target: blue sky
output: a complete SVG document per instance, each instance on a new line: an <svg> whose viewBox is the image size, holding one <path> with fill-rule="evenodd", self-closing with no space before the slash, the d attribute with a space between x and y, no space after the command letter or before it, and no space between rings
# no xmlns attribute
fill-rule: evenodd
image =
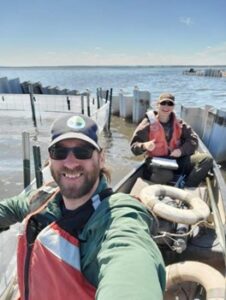
<svg viewBox="0 0 226 300"><path fill-rule="evenodd" d="M189 65L226 65L226 0L220 0L6 0L0 0L1 17L0 22L0 66L18 66L93 65Z"/></svg>

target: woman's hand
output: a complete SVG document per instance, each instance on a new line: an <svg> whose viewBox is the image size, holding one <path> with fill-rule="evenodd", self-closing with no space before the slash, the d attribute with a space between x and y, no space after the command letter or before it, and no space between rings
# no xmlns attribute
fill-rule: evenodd
<svg viewBox="0 0 226 300"><path fill-rule="evenodd" d="M182 153L180 149L175 149L170 153L170 157L180 158L178 157L180 157Z"/></svg>
<svg viewBox="0 0 226 300"><path fill-rule="evenodd" d="M154 138L153 140L146 142L142 144L144 150L149 151L153 151L154 150L156 146L155 141L155 139Z"/></svg>

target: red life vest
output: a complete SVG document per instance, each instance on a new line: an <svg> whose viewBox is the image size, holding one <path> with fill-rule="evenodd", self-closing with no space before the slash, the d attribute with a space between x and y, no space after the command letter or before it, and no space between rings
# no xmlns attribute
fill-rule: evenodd
<svg viewBox="0 0 226 300"><path fill-rule="evenodd" d="M57 300L64 300L62 299L72 300L76 299L83 300L91 300L95 299L95 293L96 289L88 282L81 272L79 243L78 239L60 227L56 221L45 227L37 236L34 242L29 247L28 240L28 233L29 221L31 221L33 216L45 208L48 202L52 200L54 194L37 210L26 217L23 223L24 225L24 231L19 234L17 263L18 273L18 282L21 300L48 300L52 299Z"/></svg>
<svg viewBox="0 0 226 300"><path fill-rule="evenodd" d="M181 125L174 115L173 124L173 129L172 136L168 144L167 142L163 126L161 124L157 118L155 116L155 121L150 123L149 137L149 141L155 139L155 142L156 146L154 150L148 152L148 156L152 157L156 156L160 156L160 157L164 156L168 156L171 151L179 147L180 145L181 131L182 133Z"/></svg>

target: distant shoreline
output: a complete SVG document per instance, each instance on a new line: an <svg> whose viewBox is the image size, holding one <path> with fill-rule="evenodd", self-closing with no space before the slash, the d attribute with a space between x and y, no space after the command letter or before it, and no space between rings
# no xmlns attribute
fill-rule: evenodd
<svg viewBox="0 0 226 300"><path fill-rule="evenodd" d="M21 68L25 69L38 68L36 69L53 68L53 69L60 68L170 68L192 68L190 67L197 68L226 68L226 65L61 65L57 66L0 66L1 69L7 69L11 68L16 69L21 69Z"/></svg>

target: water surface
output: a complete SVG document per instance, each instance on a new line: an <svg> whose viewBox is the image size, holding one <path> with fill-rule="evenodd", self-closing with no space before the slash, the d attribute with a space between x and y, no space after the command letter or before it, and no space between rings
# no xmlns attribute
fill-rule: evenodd
<svg viewBox="0 0 226 300"><path fill-rule="evenodd" d="M187 76L181 74L186 67L77 67L66 67L52 68L47 67L45 68L0 68L0 77L6 76L10 79L19 77L21 82L26 81L36 82L39 81L45 86L57 86L61 88L74 89L82 91L88 88L94 93L99 86L105 89L113 88L113 94L117 95L119 90L123 89L124 93L132 94L134 87L138 86L140 90L147 90L151 92L151 98L154 107L155 101L161 92L166 91L174 93L176 97L176 110L179 115L180 104L187 105L203 106L207 104L215 106L216 108L226 110L226 78ZM33 128L31 119L28 115L27 118L13 118L1 117L0 113L0 147L1 151L0 160L0 184L1 198L14 195L22 190L23 186L23 170L22 139L21 135L22 131L26 131L30 132L32 144L40 144L43 162L47 156L47 147L49 140L49 127L54 117L45 121L39 128L37 133ZM135 158L130 151L129 144L130 139L135 128L135 125L117 117L112 117L111 135L102 134L101 141L106 150L107 165L112 169L112 185L120 179L143 158Z"/></svg>

